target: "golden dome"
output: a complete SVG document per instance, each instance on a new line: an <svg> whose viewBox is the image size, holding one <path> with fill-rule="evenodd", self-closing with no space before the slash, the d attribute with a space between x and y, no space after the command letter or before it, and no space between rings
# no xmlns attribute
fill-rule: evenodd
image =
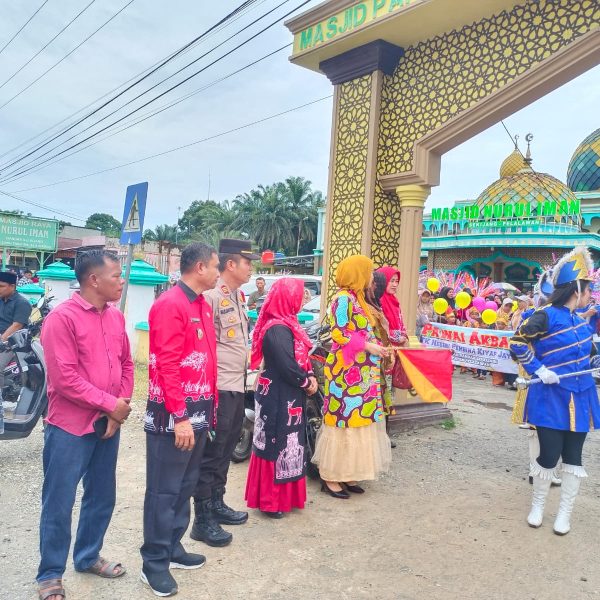
<svg viewBox="0 0 600 600"><path fill-rule="evenodd" d="M529 168L521 152L516 148L502 163L500 170L500 178L509 177L515 175L524 169Z"/></svg>
<svg viewBox="0 0 600 600"><path fill-rule="evenodd" d="M556 178L546 173L536 173L529 166L514 175L503 177L493 183L481 193L476 202L479 206L511 202L543 203L548 201L553 202L577 202L576 196L566 185Z"/></svg>

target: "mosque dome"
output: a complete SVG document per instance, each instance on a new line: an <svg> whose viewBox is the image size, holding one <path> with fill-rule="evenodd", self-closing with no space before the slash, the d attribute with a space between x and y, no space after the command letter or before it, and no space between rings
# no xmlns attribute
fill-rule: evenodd
<svg viewBox="0 0 600 600"><path fill-rule="evenodd" d="M600 190L600 127L584 139L575 151L568 166L567 177L568 186L575 192L587 192Z"/></svg>
<svg viewBox="0 0 600 600"><path fill-rule="evenodd" d="M538 203L555 202L578 202L572 190L559 180L551 175L537 172L531 167L532 160L530 146L533 136L529 133L525 138L527 142L527 151L525 157L519 150L515 136L515 149L503 162L500 169L500 178L485 189L478 197L476 203L481 206L511 203L528 203L533 209Z"/></svg>
<svg viewBox="0 0 600 600"><path fill-rule="evenodd" d="M513 175L502 177L484 190L477 199L476 204L485 205L510 202L514 203L524 201L529 203L550 201L554 202L569 201L578 201L573 192L563 182L548 174L535 172L528 167Z"/></svg>
<svg viewBox="0 0 600 600"><path fill-rule="evenodd" d="M506 177L511 176L516 174L523 169L527 168L528 166L521 152L516 148L502 163L500 170L500 177Z"/></svg>

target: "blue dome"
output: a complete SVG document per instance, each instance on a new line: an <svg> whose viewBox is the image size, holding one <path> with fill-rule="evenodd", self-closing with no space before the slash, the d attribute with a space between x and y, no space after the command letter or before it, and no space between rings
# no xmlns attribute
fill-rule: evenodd
<svg viewBox="0 0 600 600"><path fill-rule="evenodd" d="M567 185L575 192L587 192L600 190L600 127L587 137L577 148L570 161L567 173Z"/></svg>

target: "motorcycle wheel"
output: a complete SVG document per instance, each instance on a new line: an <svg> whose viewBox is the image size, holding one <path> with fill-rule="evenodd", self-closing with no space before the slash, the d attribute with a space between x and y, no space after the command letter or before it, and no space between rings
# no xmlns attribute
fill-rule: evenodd
<svg viewBox="0 0 600 600"><path fill-rule="evenodd" d="M243 462L249 458L251 453L253 440L253 433L249 423L245 421L239 441L233 451L231 458L232 462L237 463Z"/></svg>

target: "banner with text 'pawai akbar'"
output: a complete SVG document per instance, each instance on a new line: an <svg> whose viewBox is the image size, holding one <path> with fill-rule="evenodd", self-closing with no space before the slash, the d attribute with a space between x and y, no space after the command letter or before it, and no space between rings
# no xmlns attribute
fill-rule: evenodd
<svg viewBox="0 0 600 600"><path fill-rule="evenodd" d="M517 364L511 359L509 351L509 341L513 334L513 331L499 331L461 327L435 323L427 323L422 330L422 343L428 347L449 349L453 352L452 359L453 364L470 368L518 374Z"/></svg>

